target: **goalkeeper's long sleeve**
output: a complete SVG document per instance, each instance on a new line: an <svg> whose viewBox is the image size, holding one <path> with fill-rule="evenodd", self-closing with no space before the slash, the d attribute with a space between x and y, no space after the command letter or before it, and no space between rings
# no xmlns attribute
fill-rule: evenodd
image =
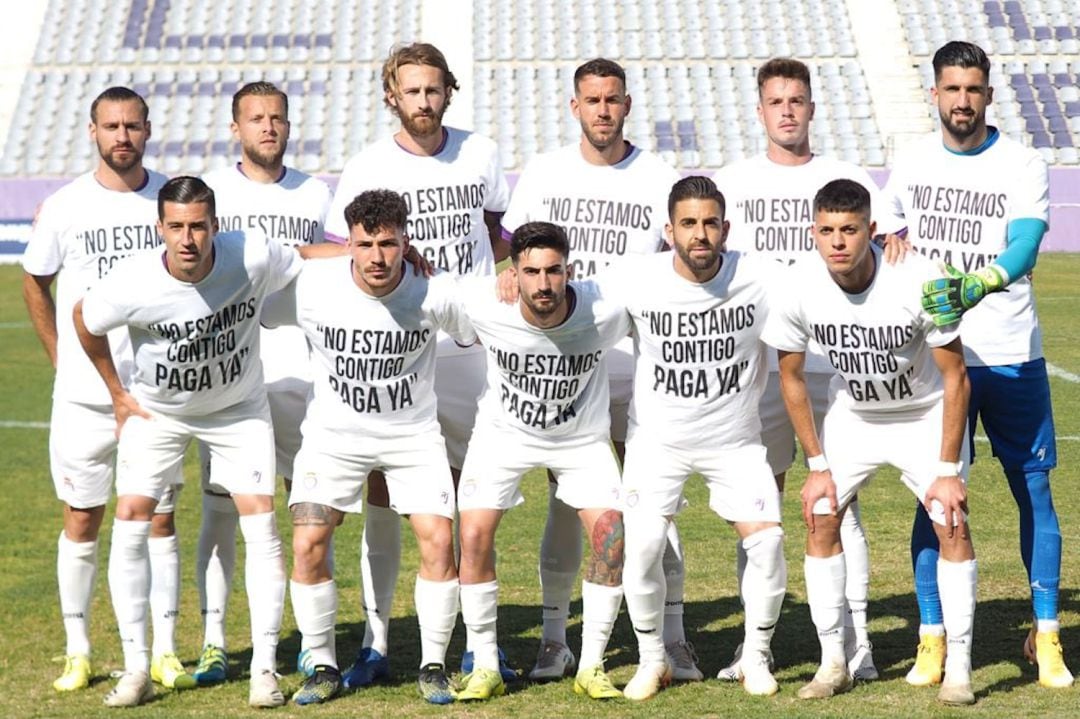
<svg viewBox="0 0 1080 719"><path fill-rule="evenodd" d="M1039 247L1048 227L1044 220L1033 218L1021 218L1009 222L1008 227L1007 247L996 259L993 264L1005 275L1006 285L1025 275L1033 269L1036 263Z"/></svg>

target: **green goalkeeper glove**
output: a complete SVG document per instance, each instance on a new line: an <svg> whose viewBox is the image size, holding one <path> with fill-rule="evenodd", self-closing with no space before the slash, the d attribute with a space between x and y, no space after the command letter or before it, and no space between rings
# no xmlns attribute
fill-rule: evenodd
<svg viewBox="0 0 1080 719"><path fill-rule="evenodd" d="M922 287L922 306L931 316L937 326L943 326L957 322L964 313L979 303L989 293L1005 290L1006 277L996 266L989 265L971 274L965 274L950 265L944 265L946 277L925 282Z"/></svg>

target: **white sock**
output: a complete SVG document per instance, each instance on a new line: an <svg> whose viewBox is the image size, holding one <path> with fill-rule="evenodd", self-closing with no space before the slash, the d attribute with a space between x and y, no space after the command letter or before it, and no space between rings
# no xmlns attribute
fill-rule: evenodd
<svg viewBox="0 0 1080 719"><path fill-rule="evenodd" d="M663 641L665 645L671 645L686 641L683 621L684 607L685 568L680 538L674 521L669 521L666 534L667 540L663 555L662 564L666 586L666 596L664 604Z"/></svg>
<svg viewBox="0 0 1080 719"><path fill-rule="evenodd" d="M332 579L318 584L303 584L293 580L289 582L291 600L297 627L302 634L301 649L309 651L314 666L323 665L338 667L336 655L336 615L338 607L337 583Z"/></svg>
<svg viewBox="0 0 1080 719"><path fill-rule="evenodd" d="M822 652L822 665L835 663L846 665L843 641L843 622L845 606L844 592L846 571L843 552L828 558L805 556L804 567L807 599L811 612L812 620L817 630Z"/></svg>
<svg viewBox="0 0 1080 719"><path fill-rule="evenodd" d="M250 668L252 675L265 671L276 671L276 652L282 619L286 581L282 543L277 530L274 512L267 512L239 517L239 526L245 542L246 553L245 570L245 584L248 596L251 621L252 655Z"/></svg>
<svg viewBox="0 0 1080 719"><path fill-rule="evenodd" d="M147 521L134 521L115 519L113 527L108 572L110 592L121 640L124 658L125 672L149 672L150 658L146 641L147 613L150 589L150 569L148 555L148 540L151 523Z"/></svg>
<svg viewBox="0 0 1080 719"><path fill-rule="evenodd" d="M567 645L566 630L572 593L582 561L582 532L580 520L575 509L556 498L557 484L548 482L549 500L547 520L540 548L539 573L542 596L543 639Z"/></svg>
<svg viewBox="0 0 1080 719"><path fill-rule="evenodd" d="M939 557L937 567L937 573L947 640L947 648L945 672L947 676L969 676L971 669L971 648L973 632L973 622L976 598L977 572L977 562L973 560L951 562Z"/></svg>
<svg viewBox="0 0 1080 719"><path fill-rule="evenodd" d="M362 606L366 617L365 630L362 646L372 648L385 657L388 653L388 633L394 595L399 570L401 553L400 527L401 521L399 515L391 509L365 503L364 507L365 519L361 542Z"/></svg>
<svg viewBox="0 0 1080 719"><path fill-rule="evenodd" d="M204 493L202 499L202 517L197 552L196 577L204 626L204 644L226 649L225 618L236 562L236 535L239 515L231 498L214 496Z"/></svg>
<svg viewBox="0 0 1080 719"><path fill-rule="evenodd" d="M751 534L741 541L747 555L747 565L742 585L745 622L744 652L767 652L779 618L786 589L787 570L783 547L784 533L782 527L770 527Z"/></svg>
<svg viewBox="0 0 1080 719"><path fill-rule="evenodd" d="M582 645L580 655L579 667L587 668L602 664L605 651L623 599L623 586L612 587L583 581L582 588L583 610L582 633Z"/></svg>
<svg viewBox="0 0 1080 719"><path fill-rule="evenodd" d="M846 577L845 594L847 605L847 612L845 618L845 631L849 630L856 646L869 644L867 625L868 618L867 614L869 591L869 548L867 539L861 523L861 517L858 500L850 503L841 521L840 530L841 541L846 564Z"/></svg>
<svg viewBox="0 0 1080 719"><path fill-rule="evenodd" d="M628 611L638 644L640 662L644 664L664 661L665 654L663 630L666 587L662 561L667 543L667 527L670 523L665 517L642 511L624 513L625 542L623 584ZM580 666L588 667L583 661Z"/></svg>
<svg viewBox="0 0 1080 719"><path fill-rule="evenodd" d="M1060 621L1057 619L1049 620L1051 619L1035 619L1035 626L1036 632L1056 632L1060 631Z"/></svg>
<svg viewBox="0 0 1080 719"><path fill-rule="evenodd" d="M474 668L482 668L499 672L499 664L497 642L497 613L498 585L497 580L485 583L460 585L460 600L462 617L468 634L468 645L474 653Z"/></svg>
<svg viewBox="0 0 1080 719"><path fill-rule="evenodd" d="M179 609L180 562L178 540L175 534L167 537L149 537L148 547L151 579L149 605L153 635L152 648L152 657L176 652L174 638Z"/></svg>
<svg viewBox="0 0 1080 719"><path fill-rule="evenodd" d="M414 593L414 599L420 631L421 653L420 668L432 663L445 665L445 656L456 621L459 595L459 583L457 578L447 581L431 581L417 576Z"/></svg>
<svg viewBox="0 0 1080 719"><path fill-rule="evenodd" d="M945 628L943 624L920 624L919 629L919 636L936 636L940 637L945 635Z"/></svg>
<svg viewBox="0 0 1080 719"><path fill-rule="evenodd" d="M90 655L90 644L88 631L90 611L97 568L97 541L85 542L74 542L62 531L59 537L57 555L57 574L61 612L66 635L66 655Z"/></svg>

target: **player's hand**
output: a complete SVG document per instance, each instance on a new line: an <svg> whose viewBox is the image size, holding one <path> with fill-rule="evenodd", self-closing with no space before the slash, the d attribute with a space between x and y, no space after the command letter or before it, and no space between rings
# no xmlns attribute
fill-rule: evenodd
<svg viewBox="0 0 1080 719"><path fill-rule="evenodd" d="M810 471L801 491L802 509L804 521L810 533L815 533L814 508L819 499L826 498L829 502L830 514L835 515L837 511L837 504L836 485L832 478L830 469L821 472L815 471Z"/></svg>
<svg viewBox="0 0 1080 719"><path fill-rule="evenodd" d="M116 435L119 440L122 429L127 420L134 416L141 417L147 419L152 419L152 416L142 408L134 397L126 391L124 391L113 398L114 412L117 424Z"/></svg>
<svg viewBox="0 0 1080 719"><path fill-rule="evenodd" d="M413 267L414 275L419 276L430 277L434 274L435 268L427 259L422 256L415 246L410 244L403 256L404 261L408 263Z"/></svg>
<svg viewBox="0 0 1080 719"><path fill-rule="evenodd" d="M948 537L952 538L957 527L961 528L962 538L967 538L966 521L968 509L966 485L957 475L948 477L938 477L928 490L924 498L924 506L929 515L933 518L935 509L939 509L944 512L944 520L948 530Z"/></svg>
<svg viewBox="0 0 1080 719"><path fill-rule="evenodd" d="M906 257L908 253L912 251L912 246L910 242L904 238L892 233L887 233L881 240L880 245L883 251L883 258L887 264L893 265L899 262L902 263Z"/></svg>
<svg viewBox="0 0 1080 719"><path fill-rule="evenodd" d="M511 267L507 267L498 274L496 281L496 295L499 301L508 304L512 304L518 301L519 289L516 278L516 274Z"/></svg>
<svg viewBox="0 0 1080 719"><path fill-rule="evenodd" d="M976 305L989 293L1004 290L1006 280L992 264L970 274L966 274L949 265L943 265L945 277L925 282L922 287L922 306L932 317L936 325L943 326L957 322L964 313Z"/></svg>

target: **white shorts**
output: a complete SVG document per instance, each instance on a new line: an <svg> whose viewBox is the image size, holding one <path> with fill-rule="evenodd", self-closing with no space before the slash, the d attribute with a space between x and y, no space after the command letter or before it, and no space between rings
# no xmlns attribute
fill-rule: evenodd
<svg viewBox="0 0 1080 719"><path fill-rule="evenodd" d="M288 388L277 389L272 386L267 386L267 396L273 428L275 446L276 470L279 475L290 479L293 475L293 463L301 444L301 434L300 427L305 415L311 383L298 384L295 380L287 383L278 383Z"/></svg>
<svg viewBox="0 0 1080 719"><path fill-rule="evenodd" d="M683 507L682 492L687 479L695 471L702 475L710 491L710 508L728 522L781 522L780 497L762 445L757 444L727 449L700 447L691 448L666 444L639 432L628 441L623 473L623 498L626 512L648 512L665 516L674 516Z"/></svg>
<svg viewBox="0 0 1080 719"><path fill-rule="evenodd" d="M87 509L105 505L111 496L117 446L115 414L112 405L89 405L57 399L53 402L49 436L50 466L57 498L74 509ZM168 491L156 513L172 513L175 506L175 492ZM182 466L177 466L174 473L167 478L167 485L182 483Z"/></svg>
<svg viewBox="0 0 1080 719"><path fill-rule="evenodd" d="M611 439L616 442L626 442L627 436L629 407L632 396L633 387L634 361L631 338L625 338L605 355L609 382L611 430L610 428Z"/></svg>
<svg viewBox="0 0 1080 719"><path fill-rule="evenodd" d="M363 487L370 470L380 469L384 472L390 500L390 508L400 514L429 514L453 518L455 505L453 484L447 461L444 440L436 426L417 433L404 433L396 439L346 435L326 431L312 435L314 428L310 428L296 457L296 474L293 480L289 504L310 503L328 506L343 512L361 513L363 505Z"/></svg>
<svg viewBox="0 0 1080 719"><path fill-rule="evenodd" d="M451 467L460 469L463 465L476 417L478 400L486 382L486 352L482 346L477 345L468 349L455 348L451 354L439 354L436 361L435 386L438 419L446 444L447 456ZM452 340L441 340L440 345Z"/></svg>
<svg viewBox="0 0 1080 719"><path fill-rule="evenodd" d="M840 401L833 404L825 418L823 438L824 450L836 487L838 508L844 508L870 479L876 470L883 465L891 465L900 471L902 481L921 503L929 487L936 481L941 445L943 400L920 413L898 413L883 419L869 419L864 415L858 415ZM815 503L814 514L829 514L828 500L822 499ZM943 510L937 508L929 514L936 523L945 524ZM961 479L966 482L969 473L966 461L961 468ZM968 458L966 433L959 456Z"/></svg>
<svg viewBox="0 0 1080 719"><path fill-rule="evenodd" d="M554 475L557 486L556 497L575 509L606 508L621 510L619 469L608 437L558 438L551 441L541 441L517 431L485 428L476 432L465 461L458 490L458 510L483 509L507 510L524 502L519 486L522 476L532 468L547 467Z"/></svg>
<svg viewBox="0 0 1080 719"><path fill-rule="evenodd" d="M759 413L762 426L761 440L767 451L767 461L774 475L778 475L790 469L795 457L795 434L781 394L778 372L770 372L767 379L766 386L759 404ZM805 376L814 415L815 424L820 437L824 417L829 405L830 396L829 389L831 375L822 373L808 373Z"/></svg>
<svg viewBox="0 0 1080 719"><path fill-rule="evenodd" d="M134 416L126 422L118 445L117 494L122 495L140 495L160 500L164 494L166 479L182 465L186 448L194 438L207 444L215 475L215 484L230 494L273 495L275 490L275 474L273 436L265 394L260 391L256 397L210 415L189 417L154 414L151 420Z"/></svg>

